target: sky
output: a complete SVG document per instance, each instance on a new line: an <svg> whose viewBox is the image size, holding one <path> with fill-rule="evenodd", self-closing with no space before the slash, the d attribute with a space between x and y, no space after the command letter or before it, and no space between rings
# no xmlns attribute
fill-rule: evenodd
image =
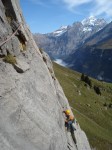
<svg viewBox="0 0 112 150"><path fill-rule="evenodd" d="M61 26L72 25L74 22L81 21L84 19L89 17L90 16L94 16L98 18L103 18L108 21L112 21L112 0L20 0L20 2L22 9L24 17L32 32L33 33L49 33L54 31L60 28Z"/></svg>

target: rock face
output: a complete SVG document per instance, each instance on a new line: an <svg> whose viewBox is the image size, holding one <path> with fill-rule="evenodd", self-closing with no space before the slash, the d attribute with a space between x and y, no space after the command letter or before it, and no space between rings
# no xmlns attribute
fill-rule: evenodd
<svg viewBox="0 0 112 150"><path fill-rule="evenodd" d="M0 150L76 150L76 146L73 141L70 133L65 130L64 124L63 107L70 107L61 87L58 82L54 74L51 61L46 53L41 53L33 40L32 35L25 23L22 14L19 4L18 0L0 0L0 40L1 38L0 47ZM90 150L90 147L88 141L84 132L80 129L79 125L76 125L77 130L75 132L78 150ZM9 63L8 60L4 62L4 58L6 59L9 54L16 59L16 63L14 64Z"/></svg>

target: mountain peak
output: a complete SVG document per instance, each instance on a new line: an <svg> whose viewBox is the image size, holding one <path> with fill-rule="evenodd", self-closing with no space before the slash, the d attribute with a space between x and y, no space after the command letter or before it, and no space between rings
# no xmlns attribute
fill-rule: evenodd
<svg viewBox="0 0 112 150"><path fill-rule="evenodd" d="M82 23L84 25L93 25L94 27L96 20L97 22L97 18L95 16L91 16L86 19L82 20L81 24Z"/></svg>
<svg viewBox="0 0 112 150"><path fill-rule="evenodd" d="M101 19L94 17L96 16L91 16L86 19L82 20L82 22L81 23L85 26L89 26L87 25L92 26L104 24L106 25L107 23L102 17Z"/></svg>
<svg viewBox="0 0 112 150"><path fill-rule="evenodd" d="M68 26L61 26L60 29L67 29Z"/></svg>
<svg viewBox="0 0 112 150"><path fill-rule="evenodd" d="M66 32L67 31L67 27L69 26L61 26L58 30L54 31L53 34L55 36L59 36Z"/></svg>
<svg viewBox="0 0 112 150"><path fill-rule="evenodd" d="M87 18L92 19L96 20L97 18L94 16L92 15Z"/></svg>
<svg viewBox="0 0 112 150"><path fill-rule="evenodd" d="M102 19L96 18L96 17L92 15L93 16L91 16L86 19L82 20L82 22L81 22L84 27L83 31L85 32L92 31L94 27L98 27L100 31L107 23L104 19L100 18Z"/></svg>

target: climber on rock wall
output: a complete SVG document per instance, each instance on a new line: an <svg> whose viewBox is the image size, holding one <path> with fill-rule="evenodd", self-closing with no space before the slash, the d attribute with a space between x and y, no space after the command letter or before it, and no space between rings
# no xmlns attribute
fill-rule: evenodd
<svg viewBox="0 0 112 150"><path fill-rule="evenodd" d="M72 137L75 144L76 144L76 138L75 140L74 130L76 130L74 123L75 123L75 119L73 115L71 115L71 111L68 109L64 110L63 113L64 113L66 117L65 122L65 127L67 127L67 131L71 132Z"/></svg>

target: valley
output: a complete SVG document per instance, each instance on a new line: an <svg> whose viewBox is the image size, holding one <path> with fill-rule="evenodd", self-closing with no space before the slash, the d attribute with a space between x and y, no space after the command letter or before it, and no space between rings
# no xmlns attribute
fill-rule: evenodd
<svg viewBox="0 0 112 150"><path fill-rule="evenodd" d="M73 111L76 118L80 124L82 129L85 131L93 148L97 150L108 150L112 149L112 107L110 107L110 104L112 104L112 84L104 82L99 81L89 77L91 81L92 85L91 89L85 82L81 81L81 74L77 72L63 67L55 63L53 63L54 65L54 69L56 76L58 79L63 89ZM94 90L94 85L98 86L100 88L101 94L101 95L96 94Z"/></svg>

